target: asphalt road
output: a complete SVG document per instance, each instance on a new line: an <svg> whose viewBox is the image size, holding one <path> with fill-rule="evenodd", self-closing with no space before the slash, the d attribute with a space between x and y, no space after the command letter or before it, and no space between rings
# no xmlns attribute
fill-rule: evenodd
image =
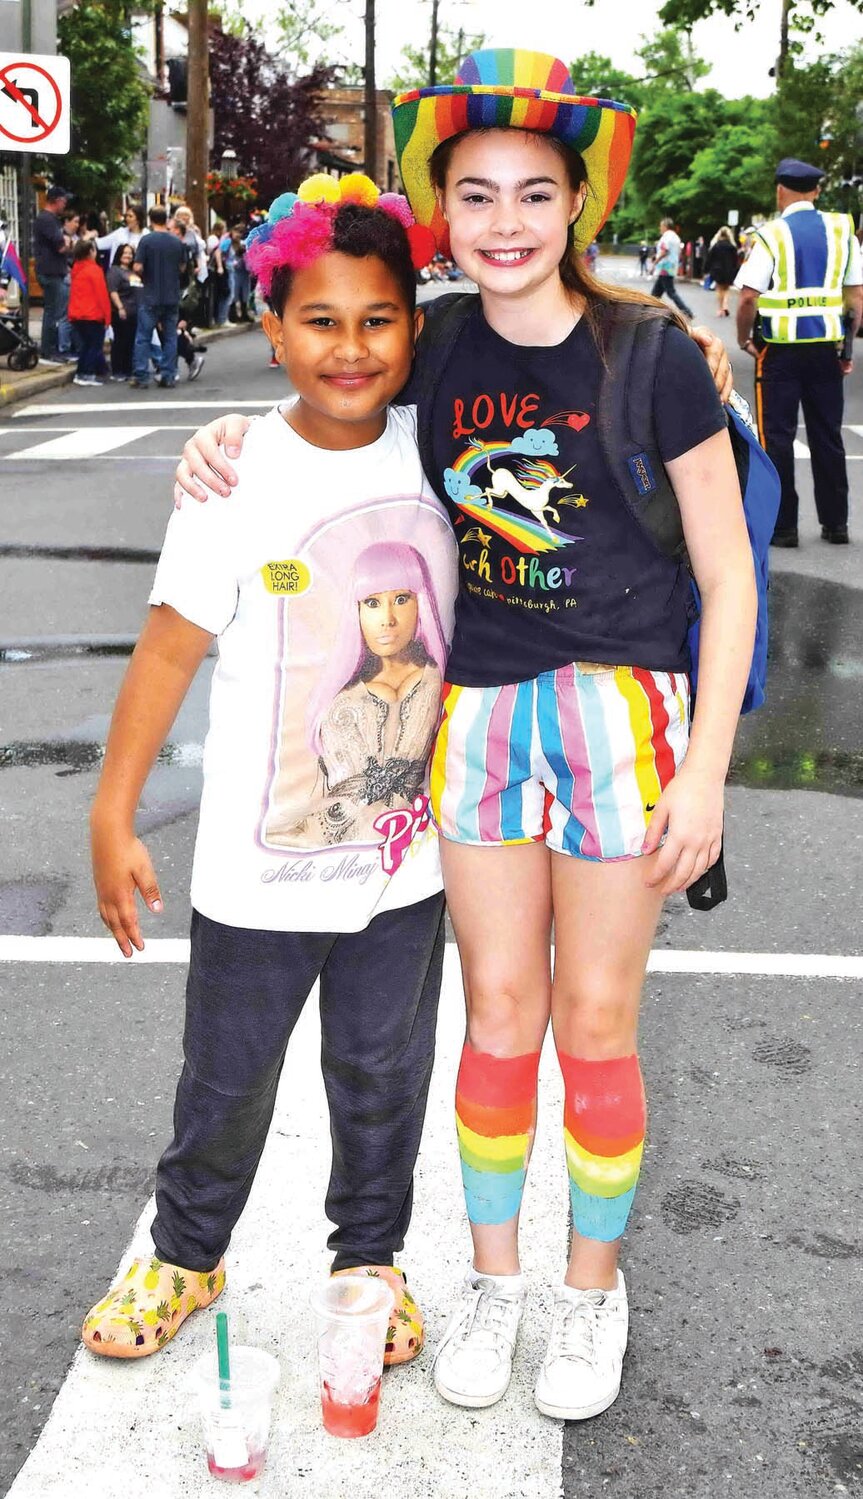
<svg viewBox="0 0 863 1499"><path fill-rule="evenodd" d="M653 975L647 983L642 1050L652 1109L647 1163L626 1250L634 1327L621 1399L605 1417L565 1431L561 1475L564 1495L804 1497L863 1488L863 1233L860 1226L860 981L695 973L688 976ZM0 936L101 936L89 883L85 823L113 699L144 611L151 572L169 511L173 463L190 429L241 399L262 409L284 391L261 335L215 345L199 382L169 392L68 388L3 412L0 421L0 819ZM110 1279L151 1186L154 1161L168 1132L180 1045L182 970L9 962L0 965L0 1128L0 1491L5 1493L41 1429L75 1350L81 1314ZM681 899L669 903L657 942L659 949L837 955L858 953L863 855L863 515L863 357L849 383L846 419L852 490L852 547L826 547L817 536L807 461L801 456L801 550L774 555L771 699L739 732L729 796L727 844L731 900L713 915L695 915ZM167 910L152 935L185 937L189 915L187 893L209 668L206 662L145 793L141 819L162 881ZM686 288L697 313L711 323L713 296ZM740 354L737 384L749 395L752 369ZM431 1464L423 1491L436 1495ZM734 343L732 319L721 330Z"/></svg>

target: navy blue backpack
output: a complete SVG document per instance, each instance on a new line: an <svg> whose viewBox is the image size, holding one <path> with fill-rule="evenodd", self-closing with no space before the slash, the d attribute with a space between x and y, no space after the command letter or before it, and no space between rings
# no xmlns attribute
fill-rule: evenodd
<svg viewBox="0 0 863 1499"><path fill-rule="evenodd" d="M655 444L652 419L653 393L662 340L670 320L664 313L644 315L643 307L615 303L606 352L607 364L598 402L598 429L607 462L626 506L666 555L687 561L679 507ZM765 701L768 653L768 576L769 548L779 507L781 486L777 472L758 440L746 402L734 392L726 412L755 569L758 603L755 643L741 713L746 715ZM693 598L689 635L692 693L697 689L700 627L700 598L694 577L691 582Z"/></svg>

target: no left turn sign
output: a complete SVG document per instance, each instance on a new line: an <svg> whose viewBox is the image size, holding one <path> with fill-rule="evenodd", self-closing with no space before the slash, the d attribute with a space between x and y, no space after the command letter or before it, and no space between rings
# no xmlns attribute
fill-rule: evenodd
<svg viewBox="0 0 863 1499"><path fill-rule="evenodd" d="M0 53L0 149L53 155L67 154L70 148L70 64L67 58L54 55Z"/></svg>

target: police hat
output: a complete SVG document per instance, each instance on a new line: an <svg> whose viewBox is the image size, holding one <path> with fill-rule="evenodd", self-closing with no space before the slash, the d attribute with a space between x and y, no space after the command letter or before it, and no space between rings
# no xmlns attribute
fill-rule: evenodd
<svg viewBox="0 0 863 1499"><path fill-rule="evenodd" d="M45 196L46 202L55 202L61 199L69 200L73 194L66 188L59 185L53 185L47 189Z"/></svg>
<svg viewBox="0 0 863 1499"><path fill-rule="evenodd" d="M783 158L778 164L775 174L775 181L791 190L804 193L812 191L817 187L825 174L823 170L813 165L794 158Z"/></svg>

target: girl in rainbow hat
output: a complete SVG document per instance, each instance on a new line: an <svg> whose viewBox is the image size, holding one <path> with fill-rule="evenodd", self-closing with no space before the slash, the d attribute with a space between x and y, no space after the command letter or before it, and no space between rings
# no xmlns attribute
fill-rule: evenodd
<svg viewBox="0 0 863 1499"><path fill-rule="evenodd" d="M645 967L665 896L685 889L715 862L721 847L724 783L751 656L756 604L752 560L724 412L700 348L672 316L663 337L651 410L639 412L674 488L703 607L698 704L690 725L688 631L690 576L685 562L661 552L638 523L604 456L598 402L611 332L624 302L630 319L658 315L650 297L605 286L584 270L583 251L600 231L624 184L636 124L627 105L577 95L564 63L540 53L500 50L472 54L452 86L411 91L396 98L392 112L402 177L414 214L480 289L458 318L430 303L413 382L426 470L450 516L459 545L459 598L431 779L449 909L460 951L467 1004L467 1033L457 1082L456 1121L474 1258L435 1359L434 1381L441 1396L463 1406L491 1406L508 1387L526 1290L518 1257L518 1219L535 1127L539 1053L550 1023L565 1089L564 1132L573 1221L572 1244L536 1386L536 1404L549 1417L583 1420L607 1408L617 1397L628 1333L628 1304L618 1255L639 1177L646 1122L645 1093L637 1051L637 1024ZM204 429L177 472L184 489L203 498L194 475L229 493L232 472L216 443L236 449L245 424L236 417ZM646 454L636 454L629 464L636 496L656 487Z"/></svg>

